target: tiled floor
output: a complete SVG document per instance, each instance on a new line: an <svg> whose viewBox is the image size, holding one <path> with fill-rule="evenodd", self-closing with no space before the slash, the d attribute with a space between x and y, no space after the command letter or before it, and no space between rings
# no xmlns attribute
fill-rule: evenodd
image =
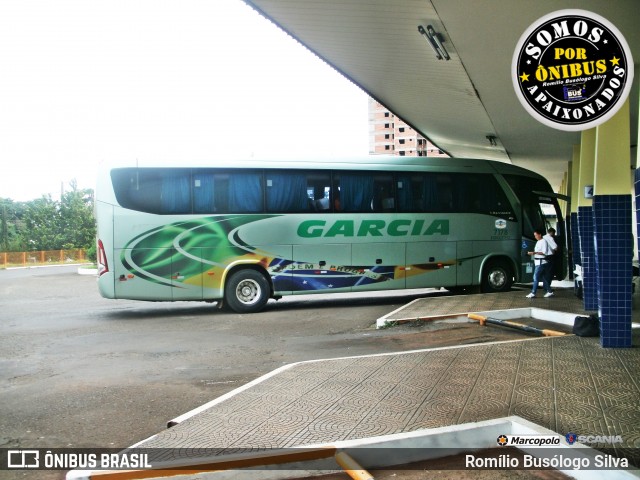
<svg viewBox="0 0 640 480"><path fill-rule="evenodd" d="M640 349L602 349L597 338L568 336L527 339L519 341L427 350L406 353L305 362L292 365L144 442L139 448L164 448L167 455L177 455L180 449L206 449L209 455L274 448L281 448L398 433L517 415L564 435L569 432L585 435L620 435L625 442L608 453L627 456L636 465L640 464ZM425 311L433 315L528 306L532 303L519 291L505 294L426 298L411 305L412 312L397 312L402 316L423 317ZM536 307L582 313L581 302L567 292L553 299L535 300Z"/></svg>
<svg viewBox="0 0 640 480"><path fill-rule="evenodd" d="M550 298L543 298L541 291L535 299L526 299L528 290L516 290L505 293L472 295L459 295L443 297L427 297L418 299L384 318L388 321L413 319L428 319L432 317L445 316L455 314L465 314L476 311L499 310L532 307L579 314L587 315L583 307L583 302L575 296L572 289L564 289L556 288L554 296Z"/></svg>

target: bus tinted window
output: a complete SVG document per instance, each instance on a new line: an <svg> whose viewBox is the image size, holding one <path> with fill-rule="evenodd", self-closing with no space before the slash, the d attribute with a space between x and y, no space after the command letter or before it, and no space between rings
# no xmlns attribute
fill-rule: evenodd
<svg viewBox="0 0 640 480"><path fill-rule="evenodd" d="M454 212L480 213L501 216L513 217L513 210L502 189L492 175L480 174L474 175L441 173L413 174L398 174L397 187L397 195L399 211L406 212Z"/></svg>
<svg viewBox="0 0 640 480"><path fill-rule="evenodd" d="M315 212L321 212L325 213L331 211L331 187L330 189L331 179L329 172L307 172L307 195L311 203L311 210Z"/></svg>
<svg viewBox="0 0 640 480"><path fill-rule="evenodd" d="M190 174L188 170L174 169L124 169L112 171L112 177L115 194L118 201L122 206L135 210L152 213L181 214L191 212Z"/></svg>
<svg viewBox="0 0 640 480"><path fill-rule="evenodd" d="M506 217L516 219L513 210L502 189L496 180L492 175L484 175L480 174L471 176L467 175L458 175L455 180L456 186L456 194L458 205L458 210L462 211L487 214Z"/></svg>
<svg viewBox="0 0 640 480"><path fill-rule="evenodd" d="M449 213L478 213L515 218L512 208L496 179L490 174L434 173L406 172L399 173L362 171L354 172L290 170L141 169L116 169L111 172L116 199L124 208L157 214L270 213L304 213L321 212L360 213L364 212ZM522 189L518 187L517 193L523 195Z"/></svg>
<svg viewBox="0 0 640 480"><path fill-rule="evenodd" d="M393 176L389 174L374 174L374 188L372 206L373 211L385 213L395 211L395 206L396 204L395 197Z"/></svg>
<svg viewBox="0 0 640 480"><path fill-rule="evenodd" d="M335 197L334 201L337 211L348 213L363 212L372 211L372 204L374 188L374 183L373 176L367 172L355 173L343 173L334 175L335 189L334 193Z"/></svg>
<svg viewBox="0 0 640 480"><path fill-rule="evenodd" d="M243 172L235 172L229 176L228 185L228 211L234 213L254 213L263 211L263 202L262 179L260 173L256 172Z"/></svg>
<svg viewBox="0 0 640 480"><path fill-rule="evenodd" d="M299 171L265 171L267 212L296 213L326 211L330 210L330 175L326 173Z"/></svg>
<svg viewBox="0 0 640 480"><path fill-rule="evenodd" d="M545 228L545 220L544 215L540 208L538 195L533 193L534 191L543 192L547 191L551 193L550 188L546 182L536 179L514 175L504 175L504 177L514 191L521 203L522 209L524 215L523 228L523 234L529 238L533 238L533 231L537 228Z"/></svg>
<svg viewBox="0 0 640 480"><path fill-rule="evenodd" d="M211 213L216 211L216 192L219 187L217 188L214 174L210 172L204 171L200 172L196 171L193 175L192 181L193 191L193 209L194 213Z"/></svg>

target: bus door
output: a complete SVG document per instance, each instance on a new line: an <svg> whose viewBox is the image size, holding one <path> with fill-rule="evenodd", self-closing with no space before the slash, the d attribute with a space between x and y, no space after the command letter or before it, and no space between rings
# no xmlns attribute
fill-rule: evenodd
<svg viewBox="0 0 640 480"><path fill-rule="evenodd" d="M529 202L523 206L523 218L522 261L524 269L522 283L531 282L533 278L533 264L527 252L533 250L536 242L533 232L536 228L544 229L545 234L553 227L556 231L555 241L559 248L554 265L554 278L565 279L567 272L567 260L566 233L564 223L557 199L557 195L546 192L538 192L534 191L529 198Z"/></svg>

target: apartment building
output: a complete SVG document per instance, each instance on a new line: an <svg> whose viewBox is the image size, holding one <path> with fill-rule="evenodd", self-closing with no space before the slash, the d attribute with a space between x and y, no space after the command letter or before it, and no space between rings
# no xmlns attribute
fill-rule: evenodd
<svg viewBox="0 0 640 480"><path fill-rule="evenodd" d="M369 97L369 153L373 155L380 154L404 156L417 156L444 157L448 156L436 147L388 109L373 99Z"/></svg>

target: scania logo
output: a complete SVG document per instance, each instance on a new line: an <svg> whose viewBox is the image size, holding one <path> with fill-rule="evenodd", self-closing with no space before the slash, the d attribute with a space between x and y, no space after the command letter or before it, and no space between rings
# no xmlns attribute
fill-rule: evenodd
<svg viewBox="0 0 640 480"><path fill-rule="evenodd" d="M584 10L561 10L544 16L532 24L521 37L514 52L511 75L516 95L528 113L545 125L561 130L572 131L586 130L606 121L614 115L628 96L633 78L633 61L630 50L623 36L616 27L603 17Z"/></svg>

